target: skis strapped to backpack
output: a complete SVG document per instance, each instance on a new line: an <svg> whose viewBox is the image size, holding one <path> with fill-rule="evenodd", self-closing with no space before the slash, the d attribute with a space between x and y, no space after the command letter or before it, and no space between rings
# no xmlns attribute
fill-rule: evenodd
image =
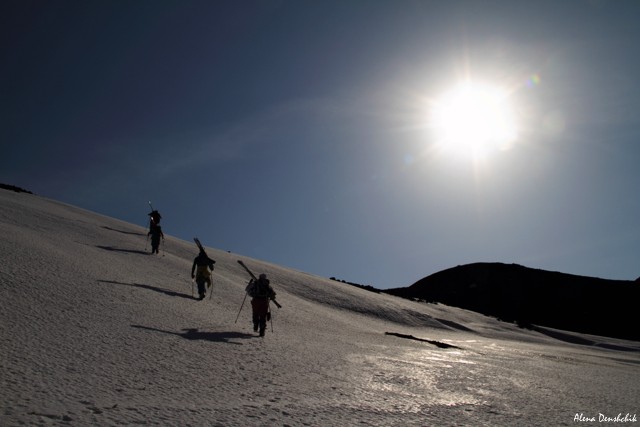
<svg viewBox="0 0 640 427"><path fill-rule="evenodd" d="M238 260L237 262L244 268L253 279L257 281L258 280L257 278L250 269L246 266L242 260Z"/></svg>
<svg viewBox="0 0 640 427"><path fill-rule="evenodd" d="M200 241L197 237L194 237L194 241L196 244L200 252L204 254L207 258L209 258L203 246ZM206 271L209 272L209 278L208 288L211 288L213 283L211 278L212 274L213 270L213 265L211 265L212 270L210 273L208 269L208 267ZM211 299L213 292L211 291L210 290L209 299ZM198 275L200 275L200 266L198 266ZM215 261L211 260L214 263L215 265Z"/></svg>
<svg viewBox="0 0 640 427"><path fill-rule="evenodd" d="M259 280L250 269L246 266L242 260L237 260L237 261L247 272L252 278L254 280L257 282ZM282 307L275 299L271 299L278 308L280 308Z"/></svg>
<svg viewBox="0 0 640 427"><path fill-rule="evenodd" d="M148 214L149 218L149 230L152 231L157 228L159 228L159 224L162 217L158 211L154 209L151 203L151 201L149 201L149 205L152 211Z"/></svg>
<svg viewBox="0 0 640 427"><path fill-rule="evenodd" d="M195 242L197 246L200 251L206 254L204 248L201 243L197 237L194 237L194 242Z"/></svg>

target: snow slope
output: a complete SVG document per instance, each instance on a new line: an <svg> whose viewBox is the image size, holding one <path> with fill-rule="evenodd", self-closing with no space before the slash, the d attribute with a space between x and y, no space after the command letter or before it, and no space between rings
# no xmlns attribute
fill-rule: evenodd
<svg viewBox="0 0 640 427"><path fill-rule="evenodd" d="M164 250L157 256L145 251L146 229L33 195L0 191L0 335L1 425L100 425L237 426L270 425L294 426L399 425L562 425L583 424L604 425L598 417L635 416L640 400L640 343L541 329L530 332L472 312L441 305L429 305L372 293L333 281L208 247L208 255L217 261L212 298L199 301L192 298L191 263L198 251L193 243L172 238L168 229ZM248 298L236 322L248 277L236 260L242 258L253 271L269 275L283 309L275 309L266 337L258 338L252 329ZM403 338L409 335L426 341Z"/></svg>

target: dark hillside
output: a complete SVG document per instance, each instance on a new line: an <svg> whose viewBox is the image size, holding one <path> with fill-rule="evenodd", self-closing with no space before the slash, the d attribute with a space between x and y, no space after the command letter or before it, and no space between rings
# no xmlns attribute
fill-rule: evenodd
<svg viewBox="0 0 640 427"><path fill-rule="evenodd" d="M384 292L403 297L424 299L429 302L437 302L474 311L526 326L534 324L578 332L640 341L637 306L640 301L640 285L633 281L608 280L529 268L515 264L489 263L475 263L445 270L424 278L409 287L392 289Z"/></svg>
<svg viewBox="0 0 640 427"><path fill-rule="evenodd" d="M0 183L0 189L8 190L20 193L24 193L33 194L32 192L16 186L14 185L12 185Z"/></svg>

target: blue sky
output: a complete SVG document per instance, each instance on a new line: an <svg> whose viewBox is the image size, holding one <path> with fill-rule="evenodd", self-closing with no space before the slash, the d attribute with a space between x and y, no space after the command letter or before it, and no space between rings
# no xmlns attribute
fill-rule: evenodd
<svg viewBox="0 0 640 427"><path fill-rule="evenodd" d="M35 193L145 226L150 202L162 213L165 233L189 240L198 235L205 245L277 263L310 273L386 288L407 286L429 274L461 264L496 261L596 277L633 280L640 276L640 209L638 160L640 156L640 25L639 1L304 1L9 1L0 4L1 69L0 182L27 188ZM449 150L435 131L429 113L447 91L463 80L488 83L506 89L519 128L516 141L478 156Z"/></svg>

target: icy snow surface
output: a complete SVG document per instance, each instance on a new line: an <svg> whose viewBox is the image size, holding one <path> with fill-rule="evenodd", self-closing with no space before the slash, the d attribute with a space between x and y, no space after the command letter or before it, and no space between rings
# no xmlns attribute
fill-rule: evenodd
<svg viewBox="0 0 640 427"><path fill-rule="evenodd" d="M193 243L171 237L170 218L164 218L166 241L160 255L151 255L144 226L145 211L141 209L141 225L134 225L33 195L0 191L0 282L1 398L0 426L37 425L287 426L408 425L600 425L599 413L611 417L637 414L640 392L640 343L549 330L546 334L521 329L475 313L441 305L424 304L364 291L344 284L212 248L216 242L205 242L209 256L217 261L212 297L199 302L192 297L191 264L198 251ZM236 260L242 259L255 272L269 275L283 309L273 308L273 320L264 339L253 333L248 298L236 322L248 277ZM406 339L386 332L432 341ZM442 349L432 342L456 346Z"/></svg>

